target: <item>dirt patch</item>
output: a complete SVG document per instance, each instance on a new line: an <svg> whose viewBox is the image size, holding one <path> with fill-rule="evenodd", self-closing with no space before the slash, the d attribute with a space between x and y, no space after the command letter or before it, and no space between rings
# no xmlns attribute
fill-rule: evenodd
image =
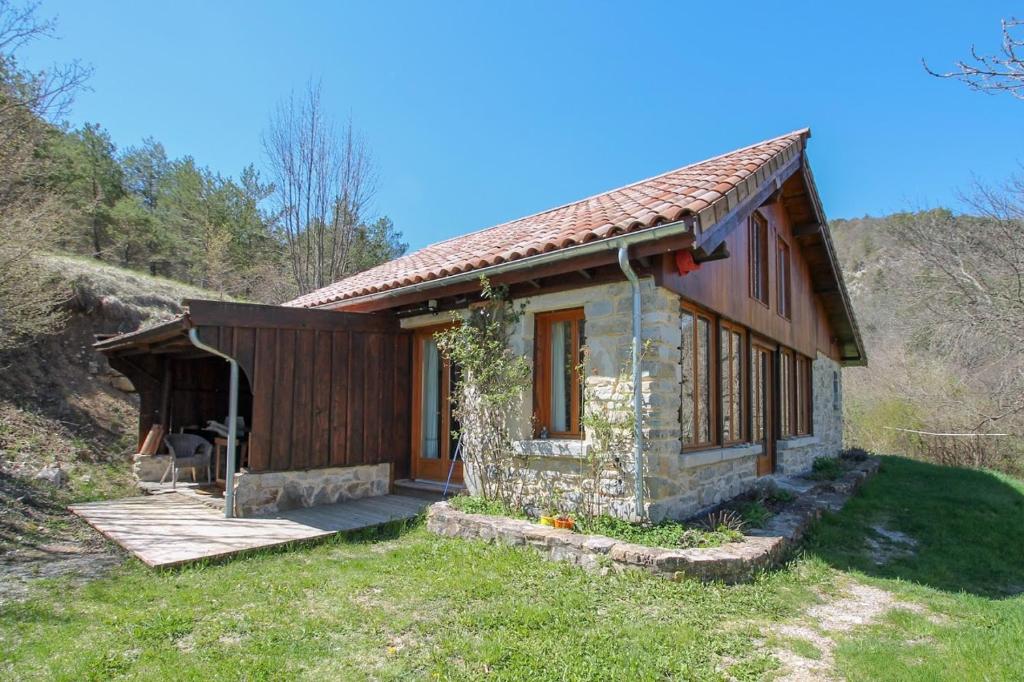
<svg viewBox="0 0 1024 682"><path fill-rule="evenodd" d="M917 545L916 539L902 532L890 529L880 523L870 526L875 536L866 536L865 541L869 555L875 564L881 566L889 563L896 559L914 556Z"/></svg>
<svg viewBox="0 0 1024 682"><path fill-rule="evenodd" d="M897 600L893 594L881 589L857 583L849 583L841 596L829 599L807 609L799 622L778 626L772 631L778 638L803 641L821 653L818 658L810 658L782 645L773 646L771 652L784 666L786 672L776 679L788 682L799 682L836 679L834 673L836 636L877 621L890 611L900 609L920 613L927 613L926 609L918 605Z"/></svg>

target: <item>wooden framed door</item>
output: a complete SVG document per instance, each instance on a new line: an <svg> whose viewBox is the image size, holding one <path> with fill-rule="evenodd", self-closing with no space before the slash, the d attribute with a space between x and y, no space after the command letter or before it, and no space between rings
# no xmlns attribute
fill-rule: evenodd
<svg viewBox="0 0 1024 682"><path fill-rule="evenodd" d="M417 330L414 334L413 362L412 461L412 475L414 479L446 482L450 475L452 483L463 483L463 463L456 453L457 440L452 434L459 426L452 413L452 392L459 379L458 368L442 358L433 335L451 325L443 325Z"/></svg>
<svg viewBox="0 0 1024 682"><path fill-rule="evenodd" d="M775 469L775 447L777 436L776 423L774 417L777 400L777 384L774 373L775 348L755 340L751 344L751 442L762 444L762 453L757 457L756 472L759 477L773 473Z"/></svg>

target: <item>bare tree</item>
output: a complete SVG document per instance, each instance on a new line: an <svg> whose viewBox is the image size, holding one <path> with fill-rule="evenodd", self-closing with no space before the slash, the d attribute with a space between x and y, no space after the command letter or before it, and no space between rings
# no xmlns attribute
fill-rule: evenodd
<svg viewBox="0 0 1024 682"><path fill-rule="evenodd" d="M996 55L980 54L975 46L971 46L971 59L957 61L955 70L944 72L935 72L922 60L925 69L933 76L959 80L975 90L988 93L1006 92L1019 99L1024 99L1024 57L1017 53L1024 47L1024 38L1016 37L1024 21L1014 18L1002 20L1002 38L1001 53Z"/></svg>
<svg viewBox="0 0 1024 682"><path fill-rule="evenodd" d="M293 94L279 104L264 135L263 142L275 188L274 198L276 219L287 244L291 270L300 293L307 293L327 285L350 273L352 268L352 245L375 189L375 175L371 158L364 142L349 120L340 131L323 109L320 84L310 83L301 98Z"/></svg>
<svg viewBox="0 0 1024 682"><path fill-rule="evenodd" d="M971 196L965 198L977 215L957 215L943 209L894 217L893 226L898 244L919 262L917 274L908 285L908 314L919 321L919 342L959 369L959 390L948 390L933 399L945 403L945 415L960 415L959 428L982 432L1009 423L1017 426L1024 413L1024 235L1024 182L1015 179L999 190L979 185ZM970 393L976 394L968 402L964 399Z"/></svg>
<svg viewBox="0 0 1024 682"><path fill-rule="evenodd" d="M63 295L61 287L52 281L38 262L38 254L51 245L64 211L60 198L47 188L48 161L46 155L40 153L52 133L51 122L65 113L75 95L91 72L76 62L35 72L19 68L14 51L32 41L53 36L54 21L40 19L35 15L39 4L16 5L6 0L0 0L0 349L13 346L32 336L51 332L59 326L62 318L58 305Z"/></svg>

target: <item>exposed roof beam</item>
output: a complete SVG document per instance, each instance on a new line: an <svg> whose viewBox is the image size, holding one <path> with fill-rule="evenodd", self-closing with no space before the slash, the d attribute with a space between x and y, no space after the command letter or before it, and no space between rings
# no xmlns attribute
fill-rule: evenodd
<svg viewBox="0 0 1024 682"><path fill-rule="evenodd" d="M797 225L792 228L792 233L795 238L799 238L814 235L819 233L821 229L821 224L816 221Z"/></svg>
<svg viewBox="0 0 1024 682"><path fill-rule="evenodd" d="M730 257L730 253L725 242L721 242L713 252L707 253L701 248L695 249L693 257L694 262L699 264L709 262L726 259Z"/></svg>

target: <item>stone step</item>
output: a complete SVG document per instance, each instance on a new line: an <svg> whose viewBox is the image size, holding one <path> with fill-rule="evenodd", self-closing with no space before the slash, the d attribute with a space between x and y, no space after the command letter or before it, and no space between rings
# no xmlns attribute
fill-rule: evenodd
<svg viewBox="0 0 1024 682"><path fill-rule="evenodd" d="M448 485L446 495L444 482L418 480L410 479L399 479L394 481L394 493L434 501L439 501L466 492L465 485L452 483Z"/></svg>

